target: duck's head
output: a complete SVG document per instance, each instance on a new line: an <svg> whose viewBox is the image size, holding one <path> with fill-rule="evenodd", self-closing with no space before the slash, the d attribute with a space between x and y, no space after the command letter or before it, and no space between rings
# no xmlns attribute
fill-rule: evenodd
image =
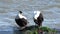
<svg viewBox="0 0 60 34"><path fill-rule="evenodd" d="M22 11L19 11L20 14L22 14Z"/></svg>
<svg viewBox="0 0 60 34"><path fill-rule="evenodd" d="M40 11L34 11L34 14L38 14L42 12Z"/></svg>

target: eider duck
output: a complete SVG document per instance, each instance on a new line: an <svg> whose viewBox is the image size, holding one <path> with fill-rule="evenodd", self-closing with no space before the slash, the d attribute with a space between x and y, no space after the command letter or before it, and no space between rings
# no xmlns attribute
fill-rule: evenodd
<svg viewBox="0 0 60 34"><path fill-rule="evenodd" d="M28 19L23 15L22 16L22 11L19 11L19 13L16 17L15 20L18 25L21 29L24 29L26 27L27 23L30 23L26 20Z"/></svg>
<svg viewBox="0 0 60 34"><path fill-rule="evenodd" d="M34 11L34 18L33 16L34 21L37 26L42 26L42 23L44 19L42 14L41 11Z"/></svg>

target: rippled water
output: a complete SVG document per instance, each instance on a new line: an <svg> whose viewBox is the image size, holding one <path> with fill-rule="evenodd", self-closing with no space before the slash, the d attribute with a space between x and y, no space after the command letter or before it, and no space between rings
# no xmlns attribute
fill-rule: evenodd
<svg viewBox="0 0 60 34"><path fill-rule="evenodd" d="M44 17L44 19L43 26L47 26L53 28L60 29L60 0L0 0L0 31L11 31L15 28L12 28L17 26L18 25L14 22L16 21L14 20L16 16L17 15L19 10L23 11L23 14L29 19L27 20L31 23L28 25L33 25L34 23L32 17L33 19L33 11L38 10L39 10L43 13Z"/></svg>

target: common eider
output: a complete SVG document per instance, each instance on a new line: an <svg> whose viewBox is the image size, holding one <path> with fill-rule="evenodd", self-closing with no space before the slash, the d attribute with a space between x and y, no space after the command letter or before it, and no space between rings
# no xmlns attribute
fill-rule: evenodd
<svg viewBox="0 0 60 34"><path fill-rule="evenodd" d="M18 24L21 29L24 29L26 27L27 23L30 23L26 20L28 19L23 15L22 16L22 11L19 11L19 14L16 16L15 20L17 24Z"/></svg>
<svg viewBox="0 0 60 34"><path fill-rule="evenodd" d="M34 11L34 18L33 16L34 21L37 26L42 26L42 23L44 19L42 14L41 11Z"/></svg>

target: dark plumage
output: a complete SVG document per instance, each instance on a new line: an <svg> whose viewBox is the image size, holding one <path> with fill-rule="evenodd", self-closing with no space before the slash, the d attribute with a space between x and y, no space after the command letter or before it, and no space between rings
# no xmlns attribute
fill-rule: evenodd
<svg viewBox="0 0 60 34"><path fill-rule="evenodd" d="M16 16L15 20L17 24L21 27L25 27L26 26L28 22L25 16L22 15L22 11L19 11L19 15Z"/></svg>
<svg viewBox="0 0 60 34"><path fill-rule="evenodd" d="M34 18L34 22L39 26L42 26L42 23L44 19L43 20L43 16L41 12L40 11L36 11L36 12L38 15L37 17L35 14ZM39 12L40 12L40 13L39 14Z"/></svg>

